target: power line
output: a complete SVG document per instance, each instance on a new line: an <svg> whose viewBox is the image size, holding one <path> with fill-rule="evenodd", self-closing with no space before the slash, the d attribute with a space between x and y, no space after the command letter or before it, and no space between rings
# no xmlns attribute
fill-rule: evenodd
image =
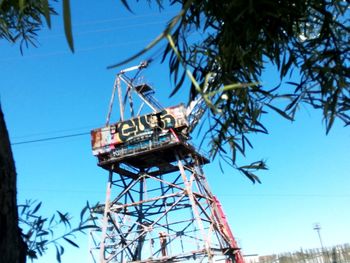
<svg viewBox="0 0 350 263"><path fill-rule="evenodd" d="M154 19L154 17L159 16L159 17L172 15L176 15L179 13L175 12L160 12L162 13L156 12L158 13L150 13L143 15L131 15L133 16L114 18L108 19L92 20L88 20L73 24L73 27L80 27L80 26L101 24L113 22L123 21L134 20L141 20L141 18L143 18L150 17Z"/></svg>
<svg viewBox="0 0 350 263"><path fill-rule="evenodd" d="M118 26L120 27L107 28L92 30L85 31L81 32L75 32L74 36L87 35L109 32L114 31L133 28L138 27L163 24L167 22L167 20L163 20L161 21L154 21L128 25ZM136 41L130 41L121 43L105 45L92 46L84 48L77 49L77 53L86 51L90 51L100 49L119 47L127 45L139 44L141 43L153 41L153 37L148 40L144 38ZM68 51L55 51L51 52L26 56L4 58L0 59L0 61L9 61L21 59L26 58L48 57L52 56L61 55L72 54ZM40 36L39 39L44 39L63 36L63 34L59 34L55 35Z"/></svg>
<svg viewBox="0 0 350 263"><path fill-rule="evenodd" d="M126 46L134 45L152 41L151 37L149 40L144 39L142 40L138 40L125 42L121 43L104 45L93 46L84 48L81 48L77 49L75 53L88 52L100 49L112 48ZM52 52L22 56L15 57L1 58L0 61L6 62L7 61L11 61L27 59L38 58L55 56L62 55L71 55L72 53L68 51L55 51L57 52Z"/></svg>
<svg viewBox="0 0 350 263"><path fill-rule="evenodd" d="M114 31L127 30L127 29L140 27L154 25L159 25L164 24L169 21L167 20L164 20L160 21L154 21L145 23L141 23L128 25L123 25L118 27L114 27L98 29L76 32L74 34L75 38L76 36L89 35L99 33L111 32ZM51 38L60 37L64 36L64 34L56 34L54 35L49 35L40 37L40 39L47 39Z"/></svg>
<svg viewBox="0 0 350 263"><path fill-rule="evenodd" d="M65 129L53 130L45 131L41 131L33 133L25 134L23 135L11 136L11 140L25 140L25 139L29 140L29 138L35 138L49 136L55 136L53 135L59 136L59 134L69 133L67 134L82 132L86 131L87 129L90 130L100 126L100 124L96 124L94 125L89 125L78 127Z"/></svg>
<svg viewBox="0 0 350 263"><path fill-rule="evenodd" d="M90 132L85 132L81 133L78 133L65 135L52 137L43 138L32 140L28 140L11 143L12 146L16 145L27 144L41 142L50 141L55 140L68 138L81 136L90 134Z"/></svg>

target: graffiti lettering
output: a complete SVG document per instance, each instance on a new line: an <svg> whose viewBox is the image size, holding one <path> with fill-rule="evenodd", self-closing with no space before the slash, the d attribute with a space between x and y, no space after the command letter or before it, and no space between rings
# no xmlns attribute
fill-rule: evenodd
<svg viewBox="0 0 350 263"><path fill-rule="evenodd" d="M128 141L131 139L142 140L145 138L155 130L166 130L172 128L180 128L186 126L187 122L185 114L185 110L183 104L175 107L165 109L160 112L141 116L127 120L99 129L92 131L92 139L93 151L95 155L101 154L112 150L118 145Z"/></svg>
<svg viewBox="0 0 350 263"><path fill-rule="evenodd" d="M141 116L140 118L140 122L142 126L143 124L144 130L150 130L151 128L150 121L151 123L151 115L147 115L145 116Z"/></svg>
<svg viewBox="0 0 350 263"><path fill-rule="evenodd" d="M133 137L146 132L150 131L155 128L166 129L170 128L175 127L176 121L174 117L165 110L155 114L151 114L142 116L129 120L124 121L117 124L117 128L120 140L124 142Z"/></svg>
<svg viewBox="0 0 350 263"><path fill-rule="evenodd" d="M168 129L174 127L175 127L175 118L171 115L166 113L168 112L164 110L161 115L161 117L160 115L161 121L159 126L163 129Z"/></svg>
<svg viewBox="0 0 350 263"><path fill-rule="evenodd" d="M132 120L126 120L128 121L124 121L120 123L119 123L118 127L118 131L119 137L122 142L127 140L130 136L134 136L136 128Z"/></svg>

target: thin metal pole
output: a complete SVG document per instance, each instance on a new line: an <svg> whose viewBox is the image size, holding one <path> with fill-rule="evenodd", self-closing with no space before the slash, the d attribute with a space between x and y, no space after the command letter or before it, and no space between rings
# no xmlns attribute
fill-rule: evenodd
<svg viewBox="0 0 350 263"><path fill-rule="evenodd" d="M161 190L162 197L164 197L165 193L163 180L163 176L161 176L160 186ZM167 232L168 236L170 234L169 231L169 221L168 214L166 214L165 221L168 227L167 230ZM167 200L165 197L163 200L163 205L165 209L166 211L167 209ZM169 255L171 255L172 254L172 250L170 246L169 245L168 251L169 249Z"/></svg>
<svg viewBox="0 0 350 263"><path fill-rule="evenodd" d="M179 169L185 185L187 194L190 200L192 207L193 213L201 233L205 242L205 248L207 252L208 258L208 262L212 262L212 256L208 241L208 239L204 229L203 223L200 217L200 215L196 206L196 204L192 190L188 180L182 163L177 153L175 155L177 160Z"/></svg>
<svg viewBox="0 0 350 263"><path fill-rule="evenodd" d="M317 231L321 246L322 251L324 251L324 247L321 236L320 231L321 227L319 223L317 223L315 224L313 229Z"/></svg>
<svg viewBox="0 0 350 263"><path fill-rule="evenodd" d="M120 120L123 121L124 121L124 107L122 97L122 92L120 80L120 75L118 75L117 78L117 84L118 92L118 96L120 111Z"/></svg>
<svg viewBox="0 0 350 263"><path fill-rule="evenodd" d="M110 121L111 114L113 107L114 100L116 88L117 88L118 78L119 80L118 74L117 76L114 83L113 87L112 94L110 101L107 115L106 119L106 123L105 126L108 126Z"/></svg>
<svg viewBox="0 0 350 263"><path fill-rule="evenodd" d="M316 223L314 226L314 230L316 230L317 231L321 246L322 253L323 257L326 256L326 263L328 263L330 258L329 254L327 249L324 248L323 242L321 236L321 232L320 234L321 227L319 223Z"/></svg>
<svg viewBox="0 0 350 263"><path fill-rule="evenodd" d="M141 201L139 205L139 209L137 222L141 225L138 226L141 227L138 233L140 233L144 232L142 228L141 226L142 226L144 216L143 211L143 202L144 182L145 178L143 176L140 180L139 185L139 200ZM139 241L138 239L137 252L138 252L136 256L137 256L136 260L141 260L142 250L143 245L144 241L144 237L142 236L140 236Z"/></svg>
<svg viewBox="0 0 350 263"><path fill-rule="evenodd" d="M112 184L113 172L111 169L109 172L108 184L107 182L106 197L105 204L103 221L102 230L102 234L100 248L100 263L102 263L106 262L105 259L104 255L105 253L105 244L107 235L108 217L109 212L110 208L110 204L109 206L110 201L111 189Z"/></svg>
<svg viewBox="0 0 350 263"><path fill-rule="evenodd" d="M133 90L131 85L128 85L127 91L128 89L128 94L130 109L131 116L133 119L134 115L134 106L132 96L132 90Z"/></svg>
<svg viewBox="0 0 350 263"><path fill-rule="evenodd" d="M150 226L150 227L154 227L165 215L167 213L173 209L185 196L185 194L179 197L179 198L175 203L171 205L171 207L161 215L160 216L159 218L154 221L153 222ZM141 234L137 235L137 237L129 241L129 243L124 247L122 249L119 253L120 253L130 246L141 237L145 234L147 230L143 230ZM118 254L114 256L115 258Z"/></svg>

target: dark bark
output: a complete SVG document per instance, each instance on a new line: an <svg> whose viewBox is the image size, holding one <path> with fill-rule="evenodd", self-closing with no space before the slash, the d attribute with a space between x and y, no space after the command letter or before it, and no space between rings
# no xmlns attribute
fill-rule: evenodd
<svg viewBox="0 0 350 263"><path fill-rule="evenodd" d="M21 236L21 230L18 226L17 195L16 188L16 171L12 153L11 147L4 117L0 105L0 263L22 263L26 262L26 245Z"/></svg>

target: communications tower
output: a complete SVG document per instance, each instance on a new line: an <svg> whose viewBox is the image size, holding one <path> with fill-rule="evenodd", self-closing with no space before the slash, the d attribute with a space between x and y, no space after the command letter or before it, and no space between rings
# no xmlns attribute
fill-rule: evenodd
<svg viewBox="0 0 350 263"><path fill-rule="evenodd" d="M132 262L137 263L150 262L210 262L243 263L243 259L219 202L210 189L201 167L210 161L189 142L189 135L205 111L205 105L200 96L187 107L182 104L164 109L154 97L154 91L151 86L141 81L139 77L140 71L148 66L146 61L137 66L126 69L117 74L110 103L105 127L91 131L93 154L98 158L98 165L109 172L105 203L92 208L93 220L99 228L90 233L91 245L90 252L95 262L103 263L112 262ZM119 99L120 121L113 124L109 123L116 92ZM148 114L142 115L144 105L149 109Z"/></svg>

